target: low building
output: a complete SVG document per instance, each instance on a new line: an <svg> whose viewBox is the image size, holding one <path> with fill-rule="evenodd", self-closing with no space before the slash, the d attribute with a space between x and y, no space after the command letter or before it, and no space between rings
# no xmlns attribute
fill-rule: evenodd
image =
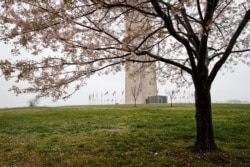
<svg viewBox="0 0 250 167"><path fill-rule="evenodd" d="M157 103L167 103L168 102L167 97L168 96L148 96L148 98L146 100L146 104Z"/></svg>

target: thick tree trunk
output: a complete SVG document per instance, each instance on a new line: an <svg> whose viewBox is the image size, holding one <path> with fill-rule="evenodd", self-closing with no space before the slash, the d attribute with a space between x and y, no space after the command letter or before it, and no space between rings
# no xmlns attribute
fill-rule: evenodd
<svg viewBox="0 0 250 167"><path fill-rule="evenodd" d="M210 86L208 87L203 83L200 82L200 84L195 86L195 95L196 115L196 123L197 135L195 144L193 148L193 151L200 152L205 152L210 151L217 150L217 147L214 140L213 126L212 121L211 99L210 92Z"/></svg>

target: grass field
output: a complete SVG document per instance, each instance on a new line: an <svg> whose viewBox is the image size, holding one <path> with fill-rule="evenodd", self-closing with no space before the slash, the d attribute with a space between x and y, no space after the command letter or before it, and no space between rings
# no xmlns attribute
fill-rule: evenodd
<svg viewBox="0 0 250 167"><path fill-rule="evenodd" d="M250 105L213 104L213 118L216 142L221 151L210 153L202 153L196 154L189 152L186 148L194 143L195 133L194 106L186 104L176 104L172 107L165 105L139 105L135 107L127 105L91 106L85 106L34 108L20 108L0 109L0 166L17 166L36 167L51 166L76 167L80 166L87 167L114 167L127 166L134 167L189 166L205 167L214 166L250 166Z"/></svg>

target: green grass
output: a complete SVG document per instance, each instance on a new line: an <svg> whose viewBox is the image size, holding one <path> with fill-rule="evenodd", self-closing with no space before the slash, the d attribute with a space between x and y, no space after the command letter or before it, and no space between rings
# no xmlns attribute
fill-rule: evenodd
<svg viewBox="0 0 250 167"><path fill-rule="evenodd" d="M213 119L216 142L222 151L218 152L202 154L196 154L189 152L186 148L194 143L196 128L195 130L194 109L193 105L183 105L177 104L171 108L169 105L139 105L135 107L127 105L101 106L82 106L43 108L22 108L0 109L0 166L42 166L85 166L115 167L124 166L137 167L141 166L145 167L162 166L195 166L199 167L216 166L250 166L250 105L213 104Z"/></svg>

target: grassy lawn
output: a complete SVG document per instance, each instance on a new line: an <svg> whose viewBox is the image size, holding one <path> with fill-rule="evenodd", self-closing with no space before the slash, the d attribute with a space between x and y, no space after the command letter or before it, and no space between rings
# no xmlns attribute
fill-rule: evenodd
<svg viewBox="0 0 250 167"><path fill-rule="evenodd" d="M186 104L176 104L172 107L165 105L139 105L135 107L128 105L90 106L82 106L43 108L22 108L0 109L0 166L24 166L28 167L39 166L66 166L114 167L127 166L134 167L186 166L207 166L250 166L250 105L213 104L213 119L216 141L219 147L223 151L219 152L202 154L194 154L185 149L194 143L195 133L194 106Z"/></svg>

